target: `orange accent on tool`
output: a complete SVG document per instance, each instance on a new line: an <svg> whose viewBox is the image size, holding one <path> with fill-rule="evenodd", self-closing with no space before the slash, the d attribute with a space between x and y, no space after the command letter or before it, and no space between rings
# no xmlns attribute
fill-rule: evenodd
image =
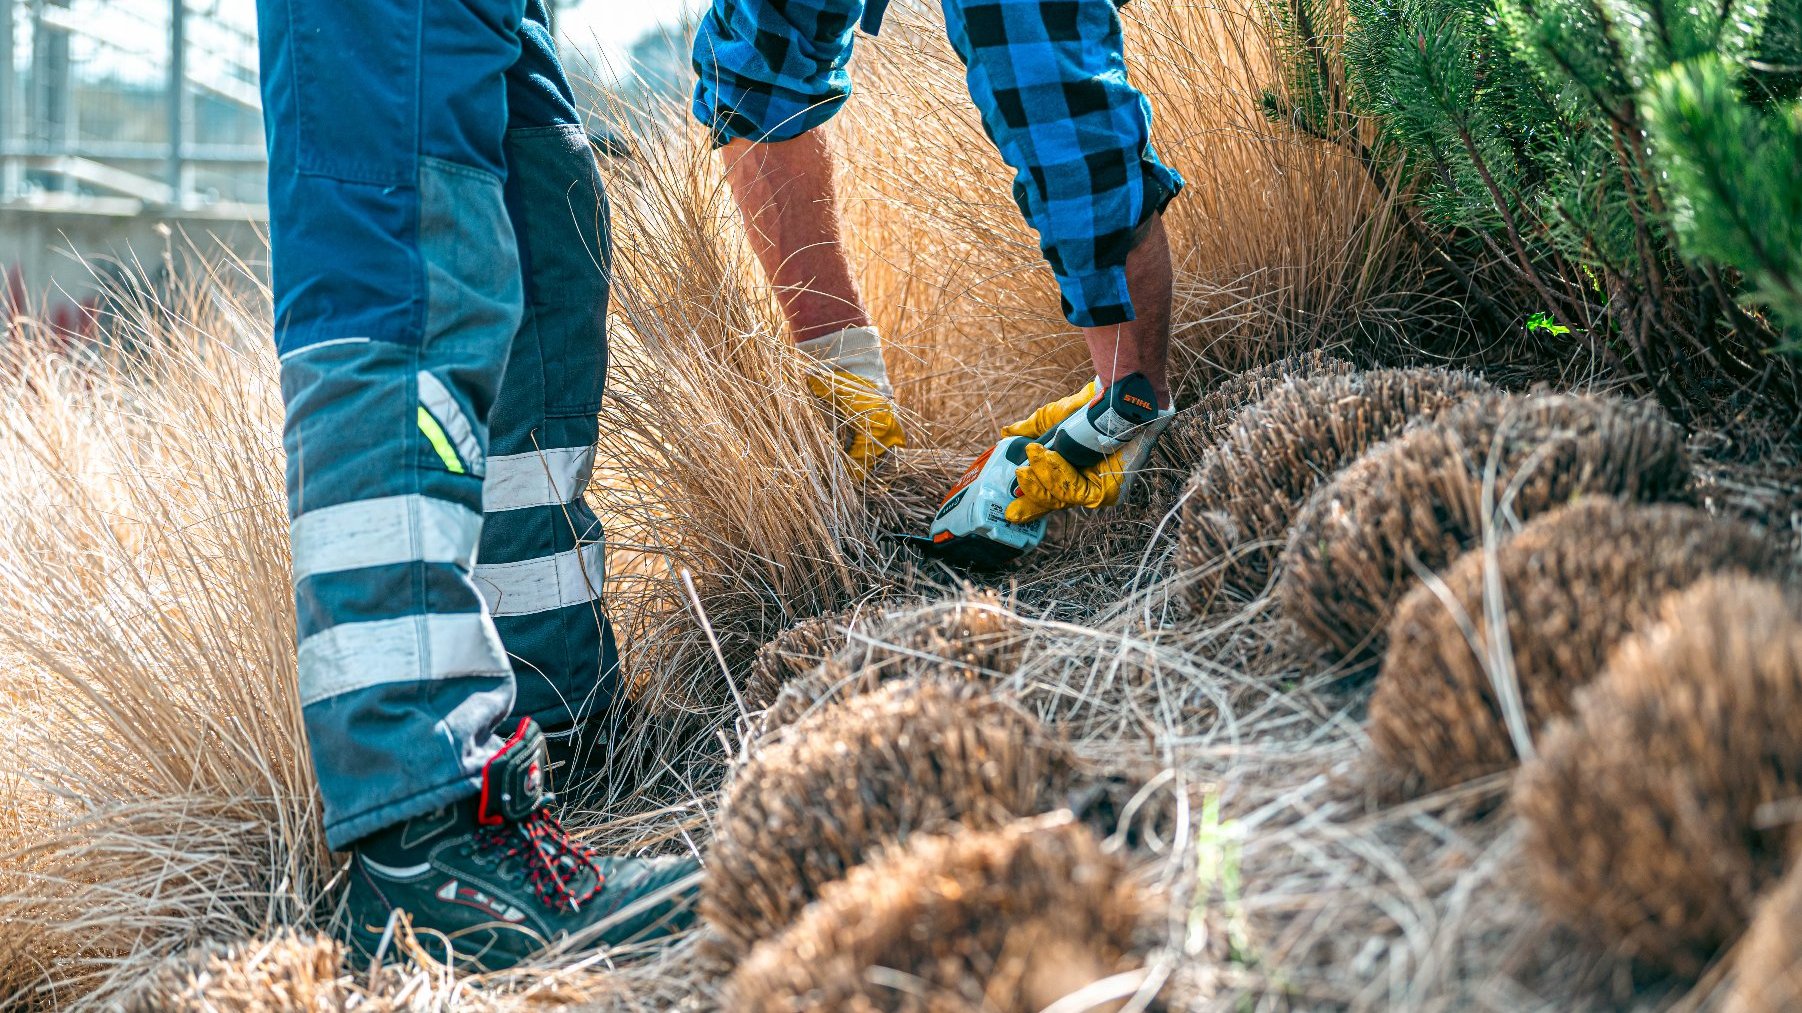
<svg viewBox="0 0 1802 1013"><path fill-rule="evenodd" d="M941 504L947 503L960 492L972 484L981 473L995 448L991 447L988 451L984 452L965 472L947 494Z"/></svg>

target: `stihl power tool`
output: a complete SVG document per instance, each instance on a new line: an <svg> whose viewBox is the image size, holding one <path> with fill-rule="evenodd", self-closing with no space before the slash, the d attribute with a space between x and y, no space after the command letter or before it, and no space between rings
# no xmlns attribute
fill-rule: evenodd
<svg viewBox="0 0 1802 1013"><path fill-rule="evenodd" d="M1089 468L1124 447L1130 447L1120 494L1124 497L1139 467L1175 413L1157 410L1154 390L1144 375L1136 373L1119 380L1038 439L1021 436L1005 438L979 457L951 489L935 516L928 538L918 540L926 554L967 567L992 567L1013 560L1037 547L1046 533L1047 517L1023 525L1006 520L1005 509L1020 495L1015 472L1027 463L1026 447L1033 441L1049 447L1077 469Z"/></svg>

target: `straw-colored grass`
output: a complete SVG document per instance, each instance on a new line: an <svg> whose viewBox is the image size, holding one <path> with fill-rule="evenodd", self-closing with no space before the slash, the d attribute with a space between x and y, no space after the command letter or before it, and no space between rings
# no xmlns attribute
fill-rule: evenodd
<svg viewBox="0 0 1802 1013"><path fill-rule="evenodd" d="M35 1003L130 984L144 964L207 938L237 938L276 924L306 923L329 875L294 683L292 599L288 579L278 402L267 355L246 355L259 319L195 300L136 337L158 352L150 362L97 364L14 350L15 370L0 396L0 473L9 479L0 503L0 694L18 711L6 738L19 796L36 817L9 830L0 878L9 923L0 944L0 996Z"/></svg>
<svg viewBox="0 0 1802 1013"><path fill-rule="evenodd" d="M343 948L333 940L283 930L267 940L255 940L233 945L210 944L173 959L138 986L125 1003L127 1013L344 1013L352 1009L380 1013L394 1007L379 996L371 996L356 989L342 966Z"/></svg>
<svg viewBox="0 0 1802 1013"><path fill-rule="evenodd" d="M1714 573L1783 578L1786 563L1771 539L1748 525L1718 520L1690 506L1627 504L1607 497L1589 497L1535 519L1492 552L1467 552L1440 578L1417 587L1402 601L1389 628L1389 644L1370 706L1370 728L1380 789L1408 797L1511 768L1528 754L1548 722L1569 712L1573 696L1600 673L1609 653L1622 638L1654 621L1663 597Z"/></svg>
<svg viewBox="0 0 1802 1013"><path fill-rule="evenodd" d="M1802 875L1798 864L1760 901L1758 912L1737 950L1734 966L1735 983L1723 1008L1728 1013L1775 1013L1802 1008Z"/></svg>
<svg viewBox="0 0 1802 1013"><path fill-rule="evenodd" d="M637 704L597 789L567 802L573 826L603 849L703 850L713 832L725 770L761 724L745 694L752 658L783 628L875 599L898 603L828 647L846 677L807 701L804 710L913 666L969 672L1067 739L1084 768L1104 776L1102 849L1160 888L1143 988L1168 987L1184 1009L1439 1007L1569 994L1595 966L1538 943L1530 909L1508 885L1509 835L1459 818L1495 786L1470 786L1411 807L1371 812L1333 777L1359 753L1358 701L1315 664L1285 651L1267 608L1185 623L1170 569L1170 473L1132 504L1102 516L1058 519L1043 550L979 588L891 537L921 531L944 489L998 424L1082 383L1089 368L961 89L960 75L932 19L905 5L854 63L860 91L834 130L857 273L887 342L911 441L862 486L853 481L785 343L711 156L688 127L646 140L633 160L606 166L616 229L612 367L592 499L609 531L607 596ZM339 864L323 850L295 691L276 385L266 294L239 278L202 278L127 323L134 350L70 357L21 329L0 368L0 689L9 762L0 784L0 1005L102 1009L199 943L250 953L288 928L310 936L330 931ZM1411 290L1419 274L1360 166L1340 152L1264 121L1257 104L1272 62L1260 4L1135 4L1125 9L1134 71L1156 103L1158 150L1190 180L1168 218L1177 260L1176 350L1185 405L1207 388L1240 402L1264 381L1212 386L1235 368L1326 345L1368 364L1456 316ZM688 939L661 953L553 954L505 976L457 980L400 939L416 960L373 979L347 967L356 988L415 1009L517 1009L561 1002L602 1010L723 1010L721 977ZM979 600L998 626L952 637L945 614Z"/></svg>
<svg viewBox="0 0 1802 1013"><path fill-rule="evenodd" d="M1197 611L1208 612L1222 591L1246 600L1263 593L1295 513L1311 492L1371 447L1393 437L1416 420L1428 420L1461 401L1489 391L1489 385L1472 373L1441 369L1369 370L1291 380L1273 389L1235 414L1220 440L1203 454L1181 497L1177 564L1190 576L1189 597Z"/></svg>
<svg viewBox="0 0 1802 1013"><path fill-rule="evenodd" d="M1780 879L1795 839L1793 805L1802 790L1802 607L1777 584L1742 577L1717 575L1665 599L1657 625L1623 641L1598 680L1579 694L1572 719L1554 725L1539 754L1519 775L1513 799L1524 823L1528 882L1550 916L1572 925L1591 941L1652 969L1694 976L1746 928L1758 896Z"/></svg>
<svg viewBox="0 0 1802 1013"><path fill-rule="evenodd" d="M1064 768L1058 744L1030 717L964 681L927 679L898 681L823 710L785 730L737 771L724 795L701 908L702 915L738 952L781 930L829 884L891 844L956 823L983 829L1037 812Z"/></svg>
<svg viewBox="0 0 1802 1013"><path fill-rule="evenodd" d="M873 1013L1037 1013L1084 989L1124 975L1123 985L1076 1008L1118 1013L1137 992L1135 949L1147 900L1118 857L1109 855L1086 828L1054 817L991 829L922 837L890 851L836 883L785 932L759 945L735 971L727 991L731 1008L752 1013L787 1013L797 1010Z"/></svg>
<svg viewBox="0 0 1802 1013"><path fill-rule="evenodd" d="M1013 675L1032 636L1022 618L993 590L969 591L944 601L907 609L892 601L886 609L870 609L849 620L842 614L802 623L766 646L766 650L792 637L791 645L814 652L802 656L813 663L804 670L789 669L790 679L771 699L762 721L765 731L779 728L831 701L874 690L885 681L901 677L941 677L956 681L1003 682ZM751 669L753 693L768 681L771 658L762 651Z"/></svg>
<svg viewBox="0 0 1802 1013"><path fill-rule="evenodd" d="M1614 496L1628 501L1659 502L1682 496L1690 479L1690 466L1680 429L1654 406L1612 398L1565 394L1491 394L1464 401L1429 422L1370 450L1314 493L1297 513L1283 552L1275 593L1283 609L1308 640L1335 659L1354 663L1380 653L1393 609L1420 580L1451 563L1480 540L1499 542L1532 517L1587 494Z"/></svg>

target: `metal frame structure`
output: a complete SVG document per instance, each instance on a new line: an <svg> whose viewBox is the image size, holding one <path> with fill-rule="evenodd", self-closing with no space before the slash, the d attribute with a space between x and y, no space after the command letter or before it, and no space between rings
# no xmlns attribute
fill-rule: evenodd
<svg viewBox="0 0 1802 1013"><path fill-rule="evenodd" d="M266 158L261 144L204 144L193 141L193 101L201 93L260 116L260 99L254 83L254 66L230 65L231 74L216 69L224 60L215 52L206 53L210 74L195 65L191 32L200 18L195 0L167 0L166 45L157 47L163 73L164 143L148 143L82 138L77 122L75 65L70 56L72 39L95 40L75 9L76 0L0 0L0 205L73 203L54 195L86 194L90 205L135 202L141 210L188 211L219 204L195 186L197 169L260 174ZM261 218L261 209L249 200L211 209ZM20 22L29 31L29 67L20 74ZM214 21L206 26L214 31L237 32ZM28 176L44 185L29 186Z"/></svg>

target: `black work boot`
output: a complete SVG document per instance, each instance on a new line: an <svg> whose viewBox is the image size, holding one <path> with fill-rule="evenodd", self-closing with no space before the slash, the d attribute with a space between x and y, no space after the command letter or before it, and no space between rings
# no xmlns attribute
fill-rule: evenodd
<svg viewBox="0 0 1802 1013"><path fill-rule="evenodd" d="M394 910L404 910L429 949L441 935L455 951L445 959L467 970L499 970L513 965L569 936L579 949L643 942L668 935L691 924L699 864L690 858L602 858L568 837L548 808L553 796L544 790L545 740L531 719L522 719L517 731L488 764L478 797L375 833L353 845L347 906L349 942L366 958L373 957Z"/></svg>

